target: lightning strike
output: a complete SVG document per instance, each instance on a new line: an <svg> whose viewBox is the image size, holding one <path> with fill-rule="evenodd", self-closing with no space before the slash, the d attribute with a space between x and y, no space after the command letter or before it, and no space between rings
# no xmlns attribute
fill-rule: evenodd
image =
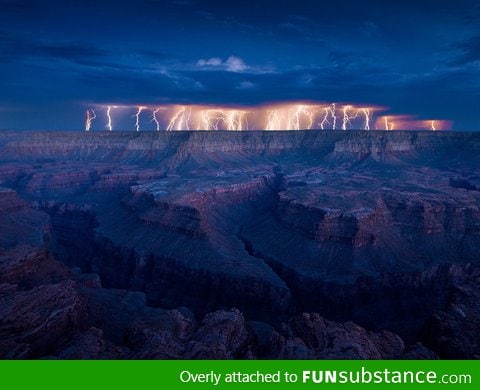
<svg viewBox="0 0 480 390"><path fill-rule="evenodd" d="M350 122L350 118L348 114L349 109L351 109L351 106L345 106L343 110L343 119L342 130L347 130L347 127Z"/></svg>
<svg viewBox="0 0 480 390"><path fill-rule="evenodd" d="M332 125L331 130L336 130L337 125L337 121L338 119L336 115L336 104L334 103L329 106L324 108L323 110L324 112L322 120L319 124L319 125L322 130L329 129L326 127ZM332 121L331 123L329 119L329 117Z"/></svg>
<svg viewBox="0 0 480 390"><path fill-rule="evenodd" d="M243 111L235 110L230 110L225 113L225 119L226 129L232 131L240 131L244 129L248 130L247 112Z"/></svg>
<svg viewBox="0 0 480 390"><path fill-rule="evenodd" d="M391 123L389 117L384 117L385 130L388 131L393 131L395 129L394 124L392 121Z"/></svg>
<svg viewBox="0 0 480 390"><path fill-rule="evenodd" d="M90 131L92 126L92 122L96 119L96 114L94 110L92 109L88 109L86 112L86 118L85 129L86 131Z"/></svg>
<svg viewBox="0 0 480 390"><path fill-rule="evenodd" d="M118 107L116 106L109 106L108 105L106 114L107 116L107 123L106 128L110 131L112 131L113 130L112 119L111 113L113 108L114 109Z"/></svg>
<svg viewBox="0 0 480 390"><path fill-rule="evenodd" d="M276 110L272 110L268 115L268 122L266 126L266 130L272 131L273 130L279 130L281 126L280 124L280 120L278 111Z"/></svg>
<svg viewBox="0 0 480 390"><path fill-rule="evenodd" d="M187 111L187 107L183 106L178 112L177 111L171 119L169 124L167 127L167 131L180 130L190 130L189 125L189 121L191 113L191 109L190 107Z"/></svg>
<svg viewBox="0 0 480 390"><path fill-rule="evenodd" d="M135 115L131 116L135 118L136 118L135 127L136 131L139 132L140 130L140 116L142 112L146 109L147 109L147 107L141 106L139 106L137 111Z"/></svg>
<svg viewBox="0 0 480 390"><path fill-rule="evenodd" d="M160 131L160 123L157 117L157 115L160 111L160 108L158 108L152 111L152 118L151 122L154 122L156 126L156 131Z"/></svg>
<svg viewBox="0 0 480 390"><path fill-rule="evenodd" d="M221 112L216 110L206 110L202 112L202 116L203 128L200 130L219 130L219 126L222 119Z"/></svg>
<svg viewBox="0 0 480 390"><path fill-rule="evenodd" d="M190 120L192 112L192 108L190 106L187 111L186 109L185 126L185 128L188 130L190 130Z"/></svg>
<svg viewBox="0 0 480 390"><path fill-rule="evenodd" d="M307 129L310 130L313 128L314 124L314 122L315 112L308 109L307 108L304 112L308 119L307 125Z"/></svg>
<svg viewBox="0 0 480 390"><path fill-rule="evenodd" d="M348 130L349 126L351 125L351 121L356 119L357 118L359 114L359 110L356 111L355 115L351 115L348 113L352 110L352 106L350 105L346 106L345 106L343 110L343 119L342 130Z"/></svg>
<svg viewBox="0 0 480 390"><path fill-rule="evenodd" d="M330 111L331 116L333 121L332 126L333 126L332 129L335 130L336 130L337 124L336 108L336 104L334 102L331 106Z"/></svg>
<svg viewBox="0 0 480 390"><path fill-rule="evenodd" d="M329 120L328 122L329 112L329 108L327 107L328 108L324 108L324 114L323 119L319 124L321 130L325 130L326 126L330 124Z"/></svg>
<svg viewBox="0 0 480 390"><path fill-rule="evenodd" d="M364 128L364 130L370 131L371 114L370 109L366 108L365 108L361 110L363 111L365 117Z"/></svg>
<svg viewBox="0 0 480 390"><path fill-rule="evenodd" d="M303 105L299 105L296 109L293 118L293 126L289 115L289 124L288 128L292 128L295 130L302 130L303 128L308 130L312 129L314 121L314 113L313 108ZM304 127L302 123L302 119L306 119Z"/></svg>

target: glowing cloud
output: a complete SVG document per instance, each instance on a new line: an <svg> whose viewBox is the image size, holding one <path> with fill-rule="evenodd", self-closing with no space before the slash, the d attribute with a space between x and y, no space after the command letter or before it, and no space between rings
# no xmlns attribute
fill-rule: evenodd
<svg viewBox="0 0 480 390"><path fill-rule="evenodd" d="M406 115L398 115L396 116L384 116L377 118L376 125L375 129L382 130L392 131L397 130L427 130L431 131L450 130L452 127L452 122L447 120L419 120L414 117Z"/></svg>

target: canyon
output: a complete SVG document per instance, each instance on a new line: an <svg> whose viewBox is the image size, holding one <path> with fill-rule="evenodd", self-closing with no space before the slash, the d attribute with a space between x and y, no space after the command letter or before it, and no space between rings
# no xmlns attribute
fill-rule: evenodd
<svg viewBox="0 0 480 390"><path fill-rule="evenodd" d="M480 133L408 131L307 131L81 132L0 132L0 358L17 359L57 358L62 359L439 359L480 359Z"/></svg>

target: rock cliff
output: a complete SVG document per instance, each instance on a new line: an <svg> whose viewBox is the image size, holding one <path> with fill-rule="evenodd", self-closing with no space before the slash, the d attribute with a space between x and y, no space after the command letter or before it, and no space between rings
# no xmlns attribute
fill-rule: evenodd
<svg viewBox="0 0 480 390"><path fill-rule="evenodd" d="M217 132L104 133L0 132L0 357L31 358L46 356L69 358L321 358L478 357L479 335L470 324L478 322L478 280L480 258L480 134L447 132L315 131L267 132ZM36 330L35 341L29 336L39 326L58 336L53 338Z"/></svg>

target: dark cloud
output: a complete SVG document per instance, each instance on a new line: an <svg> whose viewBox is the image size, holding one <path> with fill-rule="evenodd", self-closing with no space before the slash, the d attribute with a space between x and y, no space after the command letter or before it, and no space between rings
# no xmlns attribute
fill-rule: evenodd
<svg viewBox="0 0 480 390"><path fill-rule="evenodd" d="M5 62L28 58L49 58L69 61L81 64L108 57L109 52L105 50L85 42L50 42L34 40L30 40L26 38L7 34L6 32L0 32L0 47L2 54L2 60Z"/></svg>
<svg viewBox="0 0 480 390"><path fill-rule="evenodd" d="M480 61L480 34L475 36L474 36L469 39L462 42L457 43L454 47L455 50L461 53L449 63L452 65L455 66L460 66L469 64Z"/></svg>
<svg viewBox="0 0 480 390"><path fill-rule="evenodd" d="M0 63L6 63L22 61L28 61L31 63L40 60L52 63L59 61L64 61L78 66L108 68L127 71L135 69L135 66L123 63L116 58L117 54L88 42L78 41L60 42L48 41L30 40L24 37L14 36L0 31L0 50L3 54L0 58ZM147 57L152 60L162 60L167 58L166 54L156 51L141 50L131 52L140 56ZM147 70L152 68L147 66L143 69Z"/></svg>
<svg viewBox="0 0 480 390"><path fill-rule="evenodd" d="M53 43L55 44L38 43L35 47L35 53L36 55L68 60L74 62L80 62L85 59L98 58L104 58L108 55L107 51L83 42L72 42L63 44Z"/></svg>
<svg viewBox="0 0 480 390"><path fill-rule="evenodd" d="M17 113L26 108L56 106L69 113L83 110L85 102L136 104L155 104L163 102L253 104L269 101L304 99L325 101L358 102L390 106L394 112L450 119L466 128L480 127L474 107L478 104L480 85L480 9L477 0L463 0L461 6L457 3L426 0L413 4L406 0L391 2L376 0L333 2L277 0L153 0L119 1L85 0L81 2L70 0L58 1L0 0L0 102L2 106L17 107ZM59 121L66 127L75 127L79 119L65 115L50 120L51 110L43 112L47 124ZM13 128L25 126L25 115L6 117L2 110L0 121Z"/></svg>

